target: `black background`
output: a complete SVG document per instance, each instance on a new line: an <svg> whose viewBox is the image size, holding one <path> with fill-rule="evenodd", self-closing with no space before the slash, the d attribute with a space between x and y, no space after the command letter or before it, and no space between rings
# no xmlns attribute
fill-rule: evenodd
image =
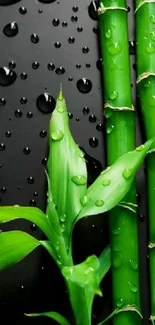
<svg viewBox="0 0 155 325"><path fill-rule="evenodd" d="M36 102L39 95L49 93L53 98L57 97L61 81L70 116L70 125L73 137L79 145L85 150L89 177L89 184L96 178L105 165L104 136L103 103L102 97L100 52L98 47L97 18L94 12L95 0L90 7L90 2L85 0L72 1L72 0L55 1L48 4L42 3L36 0L15 1L11 0L0 0L0 68L7 67L12 67L18 78L9 86L0 86L0 144L0 193L1 205L36 205L43 210L45 209L46 195L46 180L44 171L45 165L43 159L47 157L47 133L51 113L45 114L38 109ZM10 268L0 273L0 315L1 325L10 320L12 325L41 324L55 324L55 322L46 318L28 318L23 315L24 312L58 311L65 315L73 322L67 293L61 276L52 260L43 249L38 248L17 265ZM89 255L94 253L98 255L108 243L108 237L107 214L87 218L79 222L74 229L73 239L74 262L79 263ZM145 325L149 316L148 303L147 256L147 228L145 196L145 175L143 166L137 176L137 190L139 202L139 221L142 305ZM104 318L110 312L110 303L111 290L109 273L102 284L103 298L96 297L93 310L93 323L96 324ZM136 104L135 85L135 60L133 14L132 4L129 0L128 7L130 52L133 96L134 105ZM20 229L25 231L39 239L43 238L42 232L28 222L19 220L1 226L2 230ZM85 94L80 92L77 87L77 81L82 78L88 78L92 83L92 90ZM15 21L18 26L18 33L13 37L9 37L4 34L3 30L6 25ZM137 123L137 146L143 140L138 121ZM31 36L35 32L39 38L39 43L32 43ZM4 70L0 69L0 83L4 81ZM62 74L57 74L56 69L62 67L66 71ZM95 142L96 148L89 145L92 137L96 138ZM59 18L58 26L53 25L53 18ZM69 37L74 37L75 41L72 45L68 42ZM29 184L28 179L31 175L34 179L33 184ZM26 97L28 103L22 104L21 97ZM60 48L55 48L55 42L61 42ZM25 154L23 150L28 147L31 153ZM21 76L23 72L27 74L27 78L23 80ZM83 47L88 47L89 50L82 51ZM85 114L88 110L83 107L89 107L89 113ZM50 66L52 70L47 69L50 62ZM9 5L3 7L4 3ZM77 11L74 6L79 7ZM4 82L8 82L8 77ZM97 118L92 117L92 113Z"/></svg>

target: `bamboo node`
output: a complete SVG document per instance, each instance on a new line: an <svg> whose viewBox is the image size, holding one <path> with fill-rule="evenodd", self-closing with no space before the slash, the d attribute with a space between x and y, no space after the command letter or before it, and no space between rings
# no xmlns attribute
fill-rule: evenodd
<svg viewBox="0 0 155 325"><path fill-rule="evenodd" d="M100 6L97 11L97 14L100 15L104 13L108 10L118 10L116 9L121 10L127 11L127 9L128 8L115 6L111 7L105 7L103 3L101 2Z"/></svg>
<svg viewBox="0 0 155 325"><path fill-rule="evenodd" d="M149 3L154 3L155 1L155 0L142 0L139 4L135 10L134 14L136 14L136 13L140 7L141 8L144 4Z"/></svg>
<svg viewBox="0 0 155 325"><path fill-rule="evenodd" d="M136 83L138 84L143 80L149 77L150 76L155 76L155 73L151 72L145 72L141 74L137 79Z"/></svg>
<svg viewBox="0 0 155 325"><path fill-rule="evenodd" d="M104 106L104 108L108 108L106 107L110 108L115 111L135 111L135 109L133 105L131 106L133 107L116 107L110 104L111 103L106 103Z"/></svg>
<svg viewBox="0 0 155 325"><path fill-rule="evenodd" d="M126 312L131 311L136 312L143 320L143 317L141 313L139 311L136 305L132 304L134 305L127 305L123 308L118 310L116 313L116 314L120 312Z"/></svg>
<svg viewBox="0 0 155 325"><path fill-rule="evenodd" d="M151 241L148 246L148 248L153 249L151 248L155 248L155 243L151 243Z"/></svg>

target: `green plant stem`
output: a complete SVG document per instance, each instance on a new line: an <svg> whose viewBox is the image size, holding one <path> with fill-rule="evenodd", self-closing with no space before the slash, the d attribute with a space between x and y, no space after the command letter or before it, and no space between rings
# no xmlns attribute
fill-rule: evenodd
<svg viewBox="0 0 155 325"><path fill-rule="evenodd" d="M155 135L155 3L145 3L140 6L141 2L139 0L135 0L135 4L136 32L136 39L137 45L136 49L137 59L137 80L139 96L140 96L141 112L144 124L145 131L145 135L147 139ZM155 191L155 154L153 149L152 153L148 154L146 162L147 162L147 191L148 199L149 221L149 240L153 245L155 242L155 210L154 197ZM150 269L151 309L152 316L155 316L155 253L154 249L150 249L149 259Z"/></svg>
<svg viewBox="0 0 155 325"><path fill-rule="evenodd" d="M128 44L127 14L124 0L113 1L107 0L100 1L99 20L100 41L103 64L103 73L104 95L105 104L104 113L106 120L106 136L107 158L108 165L112 165L119 157L135 148L135 113L132 104L129 55ZM138 238L137 219L135 214L120 207L116 207L109 213L110 223L110 239L112 258L112 278L113 300L113 308L115 309L133 305L140 311L139 274ZM138 314L130 311L130 306L128 312L118 313L113 319L113 325L136 325L141 324L141 320ZM136 203L136 188L134 183L126 197L123 201L132 203ZM105 7L108 10L104 11Z"/></svg>

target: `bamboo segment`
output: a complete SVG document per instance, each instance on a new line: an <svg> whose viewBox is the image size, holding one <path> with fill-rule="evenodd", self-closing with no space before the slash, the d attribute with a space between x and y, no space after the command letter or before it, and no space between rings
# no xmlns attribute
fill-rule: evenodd
<svg viewBox="0 0 155 325"><path fill-rule="evenodd" d="M107 161L108 165L112 165L117 159L125 153L135 148L135 112L132 104L129 55L128 42L127 15L125 0L112 1L108 0L100 1L99 18L100 43L103 62L103 71L104 97L105 106L104 113L106 120L106 135ZM133 307L140 312L139 272L137 215L135 215L130 211L116 206L109 214L110 222L110 241L112 252L112 277L113 299L113 309L119 308L125 311L117 314L113 319L113 325L137 325L141 324L141 318L135 311L131 311ZM135 182L127 196L122 200L128 202L136 204L136 189Z"/></svg>
<svg viewBox="0 0 155 325"><path fill-rule="evenodd" d="M137 54L137 82L139 95L140 97L141 109L144 125L145 130L145 134L147 139L155 135L155 1L137 1L135 3L136 32L136 40L137 46L136 50ZM151 320L155 315L155 253L154 249L155 237L155 171L155 154L153 148L149 155L148 153L147 160L147 192L148 198L149 228L150 252L149 256L150 274L151 303L151 314L152 312Z"/></svg>

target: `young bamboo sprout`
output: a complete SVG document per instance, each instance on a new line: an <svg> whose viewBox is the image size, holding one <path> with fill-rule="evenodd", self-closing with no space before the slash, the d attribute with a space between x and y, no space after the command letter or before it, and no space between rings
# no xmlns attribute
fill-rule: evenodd
<svg viewBox="0 0 155 325"><path fill-rule="evenodd" d="M118 158L135 147L135 111L132 103L129 56L128 41L127 10L125 0L100 0L100 6L98 10L100 42L103 64L104 104L104 113L106 121L106 135L107 161L108 165L112 165ZM122 204L109 212L110 224L110 240L112 256L112 275L113 305L114 309L124 309L124 312L118 313L113 319L113 324L118 325L128 325L141 324L141 317L139 317L141 309L140 305L138 253L138 233L137 224L138 220L137 216L132 213L132 207L136 207L136 187L134 182L127 196L123 200ZM129 166L123 173L124 179L130 179L132 171ZM127 210L125 202L128 202ZM104 186L109 186L108 182Z"/></svg>
<svg viewBox="0 0 155 325"><path fill-rule="evenodd" d="M99 214L109 210L113 208L120 203L131 187L136 174L146 155L151 145L153 140L149 140L142 146L132 151L127 153L117 160L110 168L103 171L91 186L87 188L87 173L84 155L75 142L70 131L68 114L65 100L61 90L57 99L56 107L51 117L49 128L49 155L46 173L48 185L48 195L46 211L44 214L40 209L33 207L9 206L0 206L0 223L3 223L22 218L34 223L43 231L47 239L43 241L38 240L32 236L22 231L13 231L5 232L0 235L0 270L19 262L40 245L44 247L55 261L64 278L68 291L71 304L75 319L75 324L80 325L91 325L93 300L96 294L101 296L100 283L103 278L110 268L111 262L110 248L106 247L98 258L94 255L90 256L83 262L75 266L72 257L72 233L74 225L80 219L88 215ZM136 225L135 216L129 220L129 215L124 212L123 216L126 227L129 225L128 230L122 234L122 240L124 245L128 248L128 243L125 242L125 238L130 241L131 249L125 253L129 258L123 269L126 275L131 272L129 288L134 297L138 297L136 284L137 276L137 251L133 250L133 239L131 236L136 236ZM27 316L48 316L63 325L69 325L69 323L61 314L51 311L47 311L40 314L31 314ZM122 314L124 310L131 310L131 302L133 311L137 311L133 300L129 301L129 306L125 306L122 296L116 301L120 308L114 312ZM120 262L122 258L119 251L116 251L113 262L118 271ZM115 227L113 229L119 239L120 228ZM122 281L121 274L117 277L119 287ZM129 204L122 202L123 207L133 208ZM115 248L120 249L119 242L115 244ZM132 231L129 236L128 231ZM132 255L130 258L130 251Z"/></svg>
<svg viewBox="0 0 155 325"><path fill-rule="evenodd" d="M136 32L136 41L137 45L136 49L137 59L137 83L140 100L142 116L144 124L146 138L148 139L151 136L155 136L155 3L152 1L144 1L136 0L135 3ZM154 197L155 189L155 146L152 146L150 152L147 157L147 189L149 224L149 241L150 239L149 249L150 280L151 298L151 319L153 324L155 324L155 252L154 248L155 240L155 202L154 204L155 196Z"/></svg>

